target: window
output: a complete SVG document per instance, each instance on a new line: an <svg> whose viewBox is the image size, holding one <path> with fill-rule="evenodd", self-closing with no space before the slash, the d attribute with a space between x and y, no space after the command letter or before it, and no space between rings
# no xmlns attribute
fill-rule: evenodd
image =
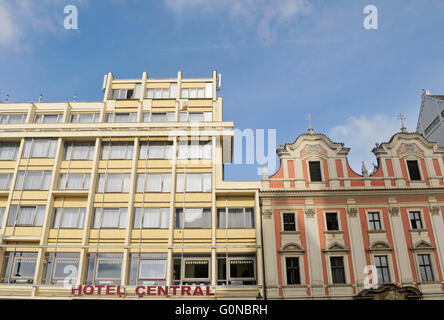
<svg viewBox="0 0 444 320"><path fill-rule="evenodd" d="M8 226L42 226L43 224L45 212L45 206L18 206L14 205L10 207L10 212L8 220Z"/></svg>
<svg viewBox="0 0 444 320"><path fill-rule="evenodd" d="M375 256L375 265L377 269L378 282L381 283L389 283L391 282L390 278L390 274L387 256Z"/></svg>
<svg viewBox="0 0 444 320"><path fill-rule="evenodd" d="M109 143L111 142L103 142L102 145L102 155L101 159L104 160L128 160L132 159L133 153L133 143L131 142L118 142L120 143L115 142Z"/></svg>
<svg viewBox="0 0 444 320"><path fill-rule="evenodd" d="M1 114L0 117L0 124L19 124L24 123L26 122L27 114L25 113L23 114Z"/></svg>
<svg viewBox="0 0 444 320"><path fill-rule="evenodd" d="M173 143L169 141L145 141L141 143L139 159L172 159Z"/></svg>
<svg viewBox="0 0 444 320"><path fill-rule="evenodd" d="M146 97L149 99L176 99L177 93L177 83L171 83L169 88L148 88L146 93Z"/></svg>
<svg viewBox="0 0 444 320"><path fill-rule="evenodd" d="M218 209L218 228L226 228L227 223L228 221L228 228L254 228L254 212L253 208L224 208L222 209ZM226 214L226 210L228 210L228 220Z"/></svg>
<svg viewBox="0 0 444 320"><path fill-rule="evenodd" d="M169 208L136 208L135 211L133 228L169 228Z"/></svg>
<svg viewBox="0 0 444 320"><path fill-rule="evenodd" d="M166 273L167 255L163 254L141 253L143 254L131 254L131 261L129 281L129 285L166 285Z"/></svg>
<svg viewBox="0 0 444 320"><path fill-rule="evenodd" d="M48 190L50 186L51 178L51 171L19 171L17 177L16 185L15 190Z"/></svg>
<svg viewBox="0 0 444 320"><path fill-rule="evenodd" d="M102 285L119 285L121 282L122 258L122 254L106 253L101 253L97 254L93 253L89 254L88 261L87 284Z"/></svg>
<svg viewBox="0 0 444 320"><path fill-rule="evenodd" d="M369 226L370 230L380 230L382 229L381 224L380 213L378 212L368 212Z"/></svg>
<svg viewBox="0 0 444 320"><path fill-rule="evenodd" d="M37 259L37 252L6 252L4 258L4 264L1 281L2 283L19 284L32 284L33 282Z"/></svg>
<svg viewBox="0 0 444 320"><path fill-rule="evenodd" d="M115 100L119 100L134 99L134 89L114 89L113 91L112 89L113 99Z"/></svg>
<svg viewBox="0 0 444 320"><path fill-rule="evenodd" d="M6 190L10 189L12 179L13 175L12 173L8 174L0 174L0 190Z"/></svg>
<svg viewBox="0 0 444 320"><path fill-rule="evenodd" d="M90 174L84 173L65 173L60 175L59 185L59 189L64 190L85 190L89 189L90 181Z"/></svg>
<svg viewBox="0 0 444 320"><path fill-rule="evenodd" d="M418 211L410 211L409 214L411 224L411 228L414 229L423 229L423 225L421 217L421 213Z"/></svg>
<svg viewBox="0 0 444 320"><path fill-rule="evenodd" d="M180 112L179 117L179 121L184 122L211 122L212 120L212 112Z"/></svg>
<svg viewBox="0 0 444 320"><path fill-rule="evenodd" d="M217 275L218 273L217 284L220 285L256 285L256 273L255 258L254 256L250 256L228 257L223 254L219 254L217 261ZM227 269L227 265L229 266Z"/></svg>
<svg viewBox="0 0 444 320"><path fill-rule="evenodd" d="M283 230L286 231L296 231L296 227L295 214L293 213L284 213L283 216Z"/></svg>
<svg viewBox="0 0 444 320"><path fill-rule="evenodd" d="M321 170L320 163L319 161L309 161L310 180L312 182L321 182L322 180Z"/></svg>
<svg viewBox="0 0 444 320"><path fill-rule="evenodd" d="M64 160L93 160L95 146L95 142L66 142L65 145L64 149L65 151L64 156Z"/></svg>
<svg viewBox="0 0 444 320"><path fill-rule="evenodd" d="M40 124L44 123L48 124L55 123L61 123L63 119L63 113L58 113L56 114L37 114L35 118L35 123Z"/></svg>
<svg viewBox="0 0 444 320"><path fill-rule="evenodd" d="M19 143L11 142L0 142L0 161L16 160L19 150Z"/></svg>
<svg viewBox="0 0 444 320"><path fill-rule="evenodd" d="M129 174L99 174L99 178L97 192L100 193L108 192L111 193L125 193L129 192L129 190L131 175Z"/></svg>
<svg viewBox="0 0 444 320"><path fill-rule="evenodd" d="M143 114L143 121L146 122L174 122L175 120L175 112L153 112L151 113L147 112Z"/></svg>
<svg viewBox="0 0 444 320"><path fill-rule="evenodd" d="M181 97L187 99L194 99L196 98L201 99L205 98L205 88L182 88L181 91Z"/></svg>
<svg viewBox="0 0 444 320"><path fill-rule="evenodd" d="M185 217L183 218L184 209L178 208L176 210L175 228L211 228L211 208L185 208Z"/></svg>
<svg viewBox="0 0 444 320"><path fill-rule="evenodd" d="M408 162L407 160L407 165L410 177L410 180L415 181L422 180L418 164L418 161L414 160L409 160Z"/></svg>
<svg viewBox="0 0 444 320"><path fill-rule="evenodd" d="M339 230L338 214L336 213L326 213L326 220L327 230L330 231L335 231Z"/></svg>
<svg viewBox="0 0 444 320"><path fill-rule="evenodd" d="M100 113L75 113L71 114L71 122L74 123L90 123L99 122L100 120Z"/></svg>
<svg viewBox="0 0 444 320"><path fill-rule="evenodd" d="M345 275L344 262L343 257L330 257L331 270L332 276L332 280L333 284L345 284L346 282Z"/></svg>
<svg viewBox="0 0 444 320"><path fill-rule="evenodd" d="M418 260L419 269L421 278L421 281L425 282L430 281L434 281L434 277L431 262L430 255L428 254L418 254L417 258Z"/></svg>
<svg viewBox="0 0 444 320"><path fill-rule="evenodd" d="M4 207L0 207L0 228L2 227L3 219L4 215L5 217L5 212L6 208Z"/></svg>
<svg viewBox="0 0 444 320"><path fill-rule="evenodd" d="M139 172L137 183L137 192L171 192L171 174L168 173L164 174L140 174Z"/></svg>
<svg viewBox="0 0 444 320"><path fill-rule="evenodd" d="M77 278L77 270L79 269L80 253L68 253L58 252L56 253L51 253L47 254L46 258L48 262L45 266L43 282L48 285L58 285L60 286L66 284L75 285Z"/></svg>
<svg viewBox="0 0 444 320"><path fill-rule="evenodd" d="M211 192L212 187L211 184L211 173L197 174L191 173L193 174L177 174L177 179L176 192L184 192L184 188L188 192Z"/></svg>
<svg viewBox="0 0 444 320"><path fill-rule="evenodd" d="M287 257L285 258L286 264L286 269L287 283L288 285L292 285L301 284L300 274L299 259L298 257Z"/></svg>
<svg viewBox="0 0 444 320"><path fill-rule="evenodd" d="M194 140L192 141L179 141L178 146L178 159L212 159L212 141L200 141Z"/></svg>
<svg viewBox="0 0 444 320"><path fill-rule="evenodd" d="M137 113L133 112L134 113L108 113L107 116L107 122L110 123L122 123L133 122L137 122Z"/></svg>
<svg viewBox="0 0 444 320"><path fill-rule="evenodd" d="M45 140L47 139L27 139L25 142L23 154L23 158L54 158L57 146L57 140L55 139Z"/></svg>
<svg viewBox="0 0 444 320"><path fill-rule="evenodd" d="M78 229L82 229L84 225L84 220L86 208L55 208L54 213L52 227L56 229L63 228Z"/></svg>
<svg viewBox="0 0 444 320"><path fill-rule="evenodd" d="M210 260L205 258L200 259L194 258L184 258L184 267L183 276L184 274L183 281L186 282L206 282L210 280L209 272Z"/></svg>
<svg viewBox="0 0 444 320"><path fill-rule="evenodd" d="M108 228L112 228L116 229L121 228L125 228L126 226L127 208L95 208L95 212L94 216L93 227L95 229Z"/></svg>

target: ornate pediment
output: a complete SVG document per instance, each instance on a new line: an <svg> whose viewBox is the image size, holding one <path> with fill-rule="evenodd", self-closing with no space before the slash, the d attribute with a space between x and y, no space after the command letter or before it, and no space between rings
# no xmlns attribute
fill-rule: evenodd
<svg viewBox="0 0 444 320"><path fill-rule="evenodd" d="M313 155L323 157L327 157L327 151L319 144L314 145L308 144L301 150L300 155L300 157L303 158Z"/></svg>
<svg viewBox="0 0 444 320"><path fill-rule="evenodd" d="M360 292L354 299L379 300L418 300L422 299L422 294L417 288L410 286L399 287L394 284L384 284L375 289L365 289Z"/></svg>
<svg viewBox="0 0 444 320"><path fill-rule="evenodd" d="M297 243L293 242L289 243L288 243L282 247L279 251L282 253L288 252L288 253L292 252L296 252L301 253L305 252L305 250L302 246Z"/></svg>
<svg viewBox="0 0 444 320"><path fill-rule="evenodd" d="M337 242L334 242L325 249L324 248L323 252L347 252L350 250L347 248L343 245Z"/></svg>
<svg viewBox="0 0 444 320"><path fill-rule="evenodd" d="M431 244L423 240L421 240L414 244L410 249L413 250L422 250L426 249L427 250L432 250L436 248Z"/></svg>
<svg viewBox="0 0 444 320"><path fill-rule="evenodd" d="M402 143L400 147L398 148L397 153L398 156L401 156L405 154L412 154L424 156L424 151L419 148L415 143Z"/></svg>
<svg viewBox="0 0 444 320"><path fill-rule="evenodd" d="M384 241L375 241L368 249L368 251L391 251L392 249L392 248L389 243L388 243Z"/></svg>

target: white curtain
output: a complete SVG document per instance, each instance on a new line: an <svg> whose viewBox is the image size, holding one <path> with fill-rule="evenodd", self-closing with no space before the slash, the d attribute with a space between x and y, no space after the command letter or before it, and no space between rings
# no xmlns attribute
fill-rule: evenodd
<svg viewBox="0 0 444 320"><path fill-rule="evenodd" d="M68 178L67 189L72 190L79 190L84 189L83 181L84 179L84 174L69 174Z"/></svg>
<svg viewBox="0 0 444 320"><path fill-rule="evenodd" d="M189 121L192 122L202 122L204 119L203 113L189 113Z"/></svg>
<svg viewBox="0 0 444 320"><path fill-rule="evenodd" d="M204 115L204 119L203 121L209 122L213 121L212 116L212 112L204 112L203 117Z"/></svg>
<svg viewBox="0 0 444 320"><path fill-rule="evenodd" d="M33 225L35 213L36 211L36 207L22 207L21 206L20 211L17 221L17 225Z"/></svg>
<svg viewBox="0 0 444 320"><path fill-rule="evenodd" d="M176 182L176 192L180 192L180 193L184 192L185 179L184 178L185 175L183 174L177 174L176 177L177 177Z"/></svg>
<svg viewBox="0 0 444 320"><path fill-rule="evenodd" d="M133 228L140 228L141 224L142 212L143 208L135 208L134 217Z"/></svg>
<svg viewBox="0 0 444 320"><path fill-rule="evenodd" d="M171 83L170 84L170 98L175 99L177 95L177 83L173 83L175 82Z"/></svg>
<svg viewBox="0 0 444 320"><path fill-rule="evenodd" d="M127 208L120 208L119 226L119 228L125 228L126 226L127 212Z"/></svg>
<svg viewBox="0 0 444 320"><path fill-rule="evenodd" d="M201 227L202 223L202 209L200 208L186 208L185 211L184 223L185 228L190 228L197 227L197 228Z"/></svg>
<svg viewBox="0 0 444 320"><path fill-rule="evenodd" d="M169 208L161 208L161 223L160 228L168 228L169 226Z"/></svg>
<svg viewBox="0 0 444 320"><path fill-rule="evenodd" d="M122 192L122 183L123 175L121 174L108 174L107 181L106 185L105 192L115 192L117 193Z"/></svg>
<svg viewBox="0 0 444 320"><path fill-rule="evenodd" d="M16 157L15 156L18 149L18 144L6 143L4 143L0 145L0 160L15 160Z"/></svg>
<svg viewBox="0 0 444 320"><path fill-rule="evenodd" d="M211 192L212 187L211 182L212 184L211 179L212 175L210 174L203 174L203 187L202 191L205 192Z"/></svg>
<svg viewBox="0 0 444 320"><path fill-rule="evenodd" d="M171 188L171 175L169 174L163 174L163 179L162 192L170 192Z"/></svg>
<svg viewBox="0 0 444 320"><path fill-rule="evenodd" d="M143 160L147 159L148 155L148 143L146 140L145 142L141 142L140 147L140 152L139 159Z"/></svg>
<svg viewBox="0 0 444 320"><path fill-rule="evenodd" d="M244 216L243 209L241 208L239 209L235 208L231 208L229 209L228 210L228 227L231 228L242 228L244 225Z"/></svg>
<svg viewBox="0 0 444 320"><path fill-rule="evenodd" d="M5 190L10 188L10 174L0 174L0 189Z"/></svg>
<svg viewBox="0 0 444 320"><path fill-rule="evenodd" d="M148 174L147 180L145 188L146 193L147 192L161 192L162 190L162 175L160 174Z"/></svg>
<svg viewBox="0 0 444 320"><path fill-rule="evenodd" d="M94 147L89 143L74 143L73 148L71 159L76 160L91 160L93 155ZM91 153L90 151L91 148Z"/></svg>
<svg viewBox="0 0 444 320"><path fill-rule="evenodd" d="M144 192L145 176L145 174L138 174L137 181L137 187L136 192Z"/></svg>
<svg viewBox="0 0 444 320"><path fill-rule="evenodd" d="M41 185L43 186L44 185L42 182L43 171L28 171L27 174L25 181L24 190L39 190Z"/></svg>
<svg viewBox="0 0 444 320"><path fill-rule="evenodd" d="M106 228L117 228L119 225L119 209L113 208L104 208L102 212L103 217L102 219L102 223L101 227Z"/></svg>
<svg viewBox="0 0 444 320"><path fill-rule="evenodd" d="M54 212L53 223L52 227L55 228L59 228L60 226L60 221L61 213L62 209L60 208L56 208Z"/></svg>
<svg viewBox="0 0 444 320"><path fill-rule="evenodd" d="M99 174L98 184L97 191L97 192L102 193L104 192L104 188L105 184L106 176L105 174Z"/></svg>
<svg viewBox="0 0 444 320"><path fill-rule="evenodd" d="M164 154L165 148L164 143L152 142L150 142L148 154L148 158L151 159L161 159L165 157Z"/></svg>
<svg viewBox="0 0 444 320"><path fill-rule="evenodd" d="M187 174L186 179L186 191L189 192L201 192L203 187L202 182L202 175L200 174Z"/></svg>
<svg viewBox="0 0 444 320"><path fill-rule="evenodd" d="M149 88L148 90L147 88L146 97L146 98L151 99L155 98L154 97L154 89Z"/></svg>
<svg viewBox="0 0 444 320"><path fill-rule="evenodd" d="M42 226L44 221L45 210L45 206L37 206L36 209L36 213L34 225L37 226Z"/></svg>
<svg viewBox="0 0 444 320"><path fill-rule="evenodd" d="M64 208L63 211L61 227L64 228L77 228L78 224L79 212L79 208Z"/></svg>
<svg viewBox="0 0 444 320"><path fill-rule="evenodd" d="M188 89L181 89L181 98L183 98L187 99L189 97L189 93Z"/></svg>
<svg viewBox="0 0 444 320"><path fill-rule="evenodd" d="M158 228L160 225L161 212L160 208L146 208L144 212L144 216L143 227L146 228Z"/></svg>
<svg viewBox="0 0 444 320"><path fill-rule="evenodd" d="M43 174L43 179L42 183L41 190L48 190L50 185L51 179L51 171L44 171Z"/></svg>
<svg viewBox="0 0 444 320"><path fill-rule="evenodd" d="M48 140L34 140L33 148L32 153L32 158L43 158L47 157L48 153L49 145L50 141Z"/></svg>
<svg viewBox="0 0 444 320"><path fill-rule="evenodd" d="M152 113L151 116L151 122L165 122L167 121L167 117L166 113Z"/></svg>

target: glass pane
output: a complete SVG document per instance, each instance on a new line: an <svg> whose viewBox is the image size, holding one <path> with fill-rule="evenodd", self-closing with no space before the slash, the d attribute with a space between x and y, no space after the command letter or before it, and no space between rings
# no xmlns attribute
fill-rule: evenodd
<svg viewBox="0 0 444 320"><path fill-rule="evenodd" d="M17 221L17 225L33 225L36 209L36 207L22 207L21 206L20 211Z"/></svg>
<svg viewBox="0 0 444 320"><path fill-rule="evenodd" d="M59 258L58 257L55 261L54 271L53 275L53 279L63 279L68 278L66 277L72 278L77 276L77 272L73 273L73 269L74 270L78 271L79 259Z"/></svg>
<svg viewBox="0 0 444 320"><path fill-rule="evenodd" d="M105 208L103 210L103 214L102 227L105 228L118 228L119 224L119 209L115 209Z"/></svg>
<svg viewBox="0 0 444 320"><path fill-rule="evenodd" d="M202 175L200 174L190 174L186 175L186 188L187 192L201 192L203 187Z"/></svg>
<svg viewBox="0 0 444 320"><path fill-rule="evenodd" d="M163 279L165 278L166 268L166 260L141 260L140 262L139 277L141 279Z"/></svg>
<svg viewBox="0 0 444 320"><path fill-rule="evenodd" d="M97 270L97 279L120 279L122 263L122 259L100 259L99 257L98 261Z"/></svg>
<svg viewBox="0 0 444 320"><path fill-rule="evenodd" d="M228 208L228 227L231 228L243 228L244 226L244 216L243 209L234 208L230 208L229 210Z"/></svg>
<svg viewBox="0 0 444 320"><path fill-rule="evenodd" d="M209 277L209 261L207 260L185 260L185 278L192 279L208 279Z"/></svg>
<svg viewBox="0 0 444 320"><path fill-rule="evenodd" d="M184 217L185 224L185 228L200 228L202 225L202 209L200 208L186 208L185 211L185 219Z"/></svg>
<svg viewBox="0 0 444 320"><path fill-rule="evenodd" d="M144 213L143 220L143 227L146 228L157 228L160 226L161 210L160 208L146 208Z"/></svg>
<svg viewBox="0 0 444 320"><path fill-rule="evenodd" d="M64 208L63 211L63 215L61 227L64 228L77 228L79 215L79 209L77 208Z"/></svg>
<svg viewBox="0 0 444 320"><path fill-rule="evenodd" d="M33 279L36 265L36 259L30 259L16 258L15 260L13 274L13 278L18 279L16 280L23 279Z"/></svg>
<svg viewBox="0 0 444 320"><path fill-rule="evenodd" d="M146 192L161 192L162 190L162 175L160 174L148 174L148 177L147 182L145 188Z"/></svg>
<svg viewBox="0 0 444 320"><path fill-rule="evenodd" d="M230 277L233 278L254 278L254 260L230 260Z"/></svg>

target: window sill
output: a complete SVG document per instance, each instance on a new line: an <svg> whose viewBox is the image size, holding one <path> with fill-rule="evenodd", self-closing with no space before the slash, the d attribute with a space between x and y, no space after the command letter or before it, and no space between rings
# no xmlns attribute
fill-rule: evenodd
<svg viewBox="0 0 444 320"><path fill-rule="evenodd" d="M418 285L434 285L439 284L440 286L441 282L439 281L420 281L422 282L417 282Z"/></svg>
<svg viewBox="0 0 444 320"><path fill-rule="evenodd" d="M340 287L351 287L354 285L347 283L343 283L339 284L328 284L327 286L328 288L333 287L331 288Z"/></svg>
<svg viewBox="0 0 444 320"><path fill-rule="evenodd" d="M408 230L412 233L419 233L419 234L423 232L428 232L428 229L427 229L421 228L423 229L410 229Z"/></svg>
<svg viewBox="0 0 444 320"><path fill-rule="evenodd" d="M367 230L368 233L386 233L386 230L380 229L382 230Z"/></svg>
<svg viewBox="0 0 444 320"><path fill-rule="evenodd" d="M299 235L301 233L298 231L281 231L281 234L287 234L291 235L291 234L295 235Z"/></svg>
<svg viewBox="0 0 444 320"><path fill-rule="evenodd" d="M323 232L326 234L341 234L345 233L341 230L327 230Z"/></svg>
<svg viewBox="0 0 444 320"><path fill-rule="evenodd" d="M298 289L307 288L307 285L297 284L286 284L288 285L283 285L282 288L285 289Z"/></svg>

